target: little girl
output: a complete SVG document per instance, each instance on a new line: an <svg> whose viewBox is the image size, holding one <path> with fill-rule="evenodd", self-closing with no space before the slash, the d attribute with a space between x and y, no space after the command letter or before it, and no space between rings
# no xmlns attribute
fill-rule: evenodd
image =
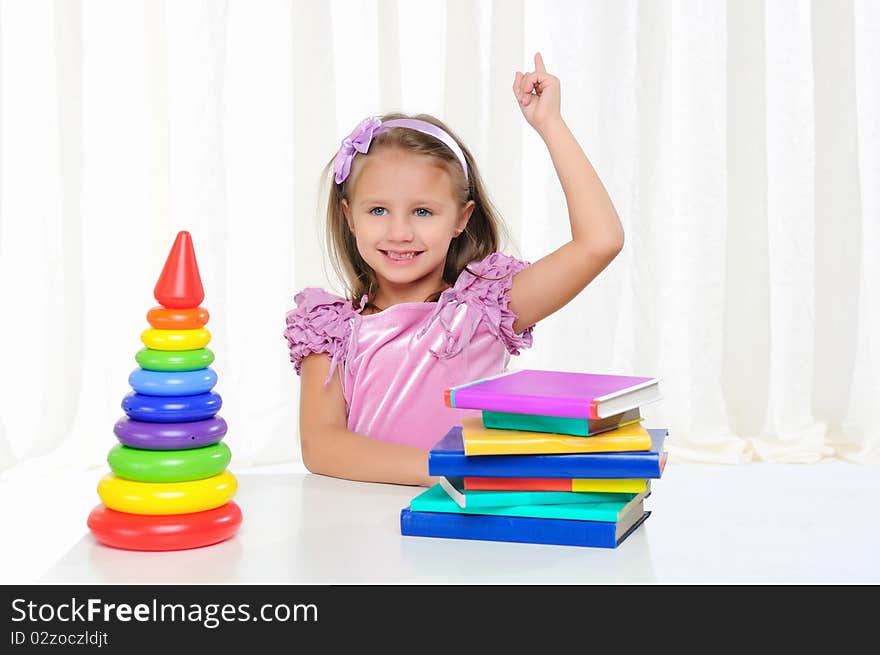
<svg viewBox="0 0 880 655"><path fill-rule="evenodd" d="M296 371L301 377L300 434L303 463L313 473L355 480L429 486L437 480L428 475L427 450L466 416L480 415L478 411L446 408L442 396L445 388L504 372L511 356L532 345L533 325L569 302L611 262L623 246L623 231L615 209L594 170L560 115L560 80L546 72L540 53L535 54L535 72L515 74L513 91L523 115L546 143L567 200L572 239L532 265L497 251L499 220L489 200L471 153L443 123L432 116L392 114L364 119L346 139L324 172L333 171L327 216L327 230L332 256L348 281L348 299L309 286L295 296L296 308L287 313L285 334Z"/></svg>

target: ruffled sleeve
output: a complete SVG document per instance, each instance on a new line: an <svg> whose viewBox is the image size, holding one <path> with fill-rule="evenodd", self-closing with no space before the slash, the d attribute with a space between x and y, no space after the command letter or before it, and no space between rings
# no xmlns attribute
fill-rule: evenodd
<svg viewBox="0 0 880 655"><path fill-rule="evenodd" d="M501 340L510 354L519 356L521 348L532 347L532 325L519 334L514 333L513 325L517 317L509 308L509 293L514 275L529 266L529 262L498 252L494 252L482 260L468 265L461 273L453 286L442 293L432 319L437 316L446 327L451 323L446 315L456 304L467 304L481 312L481 318L492 334ZM445 358L455 356L472 336L472 330L462 336L457 342L453 342L451 332L448 336L446 351L435 355ZM427 330L430 320L423 331Z"/></svg>
<svg viewBox="0 0 880 655"><path fill-rule="evenodd" d="M296 374L301 375L302 360L308 355L313 353L324 352L330 355L331 363L330 369L324 385L328 384L338 364L345 361L352 335L353 325L352 319L363 310L367 297L362 297L359 310L353 309L350 302L338 296L328 293L317 287L307 287L294 296L294 300L297 306L286 314L286 328L284 332L290 351L290 361L294 363Z"/></svg>

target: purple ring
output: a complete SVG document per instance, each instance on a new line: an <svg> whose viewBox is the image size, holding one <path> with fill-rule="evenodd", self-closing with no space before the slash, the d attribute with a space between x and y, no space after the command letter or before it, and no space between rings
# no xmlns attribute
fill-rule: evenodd
<svg viewBox="0 0 880 655"><path fill-rule="evenodd" d="M227 431L227 425L223 417L215 416L207 419L194 421L173 423L157 423L135 420L126 416L119 419L113 429L118 440L124 445L145 450L176 450L196 448L217 443L224 437Z"/></svg>

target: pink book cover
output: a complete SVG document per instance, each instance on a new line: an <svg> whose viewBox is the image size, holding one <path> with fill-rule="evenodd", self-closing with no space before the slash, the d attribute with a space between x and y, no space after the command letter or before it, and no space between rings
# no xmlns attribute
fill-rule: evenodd
<svg viewBox="0 0 880 655"><path fill-rule="evenodd" d="M619 411L624 411L657 399L660 395L652 394L650 388L657 389L658 378L544 370L526 369L506 372L496 376L475 381L447 389L444 394L445 405L453 408L577 418L597 419L607 416L600 408L600 404L616 399ZM629 407L624 397L631 394L633 404Z"/></svg>

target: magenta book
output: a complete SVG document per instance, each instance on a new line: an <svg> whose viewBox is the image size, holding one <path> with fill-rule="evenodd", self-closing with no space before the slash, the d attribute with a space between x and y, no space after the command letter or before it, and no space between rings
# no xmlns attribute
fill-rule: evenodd
<svg viewBox="0 0 880 655"><path fill-rule="evenodd" d="M660 399L659 378L558 371L525 369L508 371L499 375L456 386L445 390L444 399L446 406L453 408L562 417L596 419L612 416Z"/></svg>

